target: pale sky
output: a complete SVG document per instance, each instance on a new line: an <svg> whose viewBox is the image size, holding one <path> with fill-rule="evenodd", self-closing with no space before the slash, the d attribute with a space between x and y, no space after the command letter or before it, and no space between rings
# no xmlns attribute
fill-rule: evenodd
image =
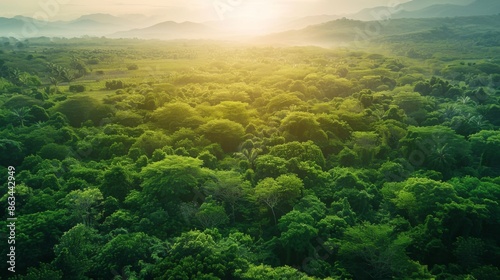
<svg viewBox="0 0 500 280"><path fill-rule="evenodd" d="M115 15L134 14L142 14L150 16L160 16L166 20L199 22L235 17L261 18L290 17L299 17L324 14L337 15L356 12L364 8L379 6L387 6L405 2L409 0L162 0L144 0L138 1L126 0L0 0L0 17L11 17L18 15L39 18L45 17L51 20L68 20L78 18L81 14L104 13Z"/></svg>

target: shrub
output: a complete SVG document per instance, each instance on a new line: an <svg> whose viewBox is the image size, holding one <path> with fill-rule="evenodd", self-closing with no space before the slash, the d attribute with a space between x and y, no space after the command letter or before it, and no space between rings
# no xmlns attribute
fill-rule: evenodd
<svg viewBox="0 0 500 280"><path fill-rule="evenodd" d="M78 93L86 91L85 90L85 86L81 85L70 85L69 87L69 91L74 93Z"/></svg>
<svg viewBox="0 0 500 280"><path fill-rule="evenodd" d="M138 65L134 64L131 64L127 66L127 69L130 70L137 70L139 69Z"/></svg>
<svg viewBox="0 0 500 280"><path fill-rule="evenodd" d="M111 90L115 90L124 88L124 83L122 81L118 80L114 80L110 81L107 81L105 84L106 89Z"/></svg>

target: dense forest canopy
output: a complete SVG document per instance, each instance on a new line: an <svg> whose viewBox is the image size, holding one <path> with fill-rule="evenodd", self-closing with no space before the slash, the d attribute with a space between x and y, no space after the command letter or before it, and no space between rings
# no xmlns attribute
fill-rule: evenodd
<svg viewBox="0 0 500 280"><path fill-rule="evenodd" d="M62 39L36 38L19 41L9 38L0 39L0 181L8 182L8 166L16 168L16 279L489 279L500 279L500 162L500 46L485 43L483 34L433 40L421 39L422 34L405 34L407 42L414 40L410 48L397 35L357 48L290 47L234 44L205 41L174 41L170 42L96 38ZM2 229L7 225L7 207L2 207ZM8 188L1 188L2 201L7 201ZM0 245L2 256L9 254L9 247ZM7 264L3 262L2 275L7 275Z"/></svg>

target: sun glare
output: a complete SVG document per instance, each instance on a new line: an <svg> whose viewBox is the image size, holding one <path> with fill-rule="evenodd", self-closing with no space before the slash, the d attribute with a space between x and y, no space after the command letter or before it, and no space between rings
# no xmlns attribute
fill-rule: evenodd
<svg viewBox="0 0 500 280"><path fill-rule="evenodd" d="M256 34L263 33L269 30L271 26L277 15L276 10L273 4L273 1L259 1L255 2L244 3L240 6L236 7L228 14L228 18L233 26L230 28L237 30L243 34Z"/></svg>

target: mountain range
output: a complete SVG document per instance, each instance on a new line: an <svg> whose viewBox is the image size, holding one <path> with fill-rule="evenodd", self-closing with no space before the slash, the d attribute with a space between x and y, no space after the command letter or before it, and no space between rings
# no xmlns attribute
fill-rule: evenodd
<svg viewBox="0 0 500 280"><path fill-rule="evenodd" d="M490 15L486 16L451 17L439 18L397 18L386 20L382 22L376 21L364 21L349 19L345 18L316 25L313 25L300 30L294 30L262 36L258 38L259 42L270 44L301 45L316 45L328 47L335 46L350 46L363 43L384 40L402 41L423 40L434 40L447 39L458 36L462 33L473 34L480 34L494 36L500 36L500 15Z"/></svg>
<svg viewBox="0 0 500 280"><path fill-rule="evenodd" d="M477 0L473 1L469 0L457 0L452 3L444 3L440 4L438 0L434 4L429 6L425 6L419 9L413 10L404 8L399 12L395 14L393 18L422 18L445 17L470 16L476 16L498 14L500 13L500 1L494 0Z"/></svg>
<svg viewBox="0 0 500 280"><path fill-rule="evenodd" d="M112 38L131 38L171 40L176 39L237 39L243 37L239 28L237 20L216 21L199 23L191 22L178 23L140 15L115 16L107 14L90 14L71 21L64 21L46 22L26 17L18 16L11 18L0 18L0 37L11 37L24 38L45 36L50 37L80 37L85 35L92 36L104 36ZM351 41L353 30L366 28L366 24L360 21L369 21L381 22L388 19L454 17L488 15L500 14L500 0L413 0L395 6L389 7L384 6L361 10L357 13L348 15L321 15L298 18L287 18L270 20L265 30L249 31L245 36L253 36L274 33L265 39L273 38L273 42L281 38L286 41L298 43L306 37L312 40L331 38L341 41ZM392 28L384 28L384 32L389 32ZM341 31L348 26L350 31ZM341 20L342 18L359 21Z"/></svg>

